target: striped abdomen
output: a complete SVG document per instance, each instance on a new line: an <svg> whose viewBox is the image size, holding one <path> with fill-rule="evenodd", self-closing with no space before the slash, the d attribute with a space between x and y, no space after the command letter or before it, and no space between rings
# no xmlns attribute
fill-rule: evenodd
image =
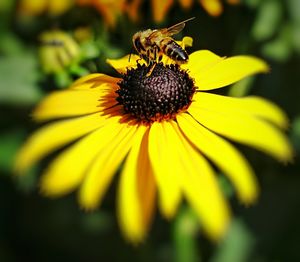
<svg viewBox="0 0 300 262"><path fill-rule="evenodd" d="M163 53L170 58L177 62L182 63L186 63L188 60L188 55L186 51L172 39L170 38L164 38L160 43L160 48Z"/></svg>

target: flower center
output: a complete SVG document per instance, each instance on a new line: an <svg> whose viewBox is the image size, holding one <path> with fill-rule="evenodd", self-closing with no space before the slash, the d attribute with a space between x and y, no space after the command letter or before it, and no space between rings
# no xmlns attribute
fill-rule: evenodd
<svg viewBox="0 0 300 262"><path fill-rule="evenodd" d="M187 109L191 103L195 88L193 79L191 79L186 71L180 69L178 65L171 64L166 66L161 63L147 66L138 64L137 68L128 70L126 74L123 75L123 80L117 84L121 87L116 91L118 95L117 100L119 104L123 105L125 112L134 116L137 120L150 123L154 121L159 121L169 119L174 119L177 113Z"/></svg>

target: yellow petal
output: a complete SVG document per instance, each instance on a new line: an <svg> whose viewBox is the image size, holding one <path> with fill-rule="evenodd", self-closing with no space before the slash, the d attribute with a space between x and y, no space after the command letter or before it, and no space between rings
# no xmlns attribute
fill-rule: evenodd
<svg viewBox="0 0 300 262"><path fill-rule="evenodd" d="M82 5L88 5L92 6L97 9L97 10L101 15L101 16L105 22L106 25L113 28L116 25L117 19L120 16L124 2L124 0L117 0L119 1L111 0L104 0L106 1L100 0L76 0L77 4Z"/></svg>
<svg viewBox="0 0 300 262"><path fill-rule="evenodd" d="M122 74L126 73L128 69L135 68L137 67L137 63L138 63L142 64L146 62L142 60L141 59L138 55L132 54L131 55L127 55L122 58L118 59L108 59L105 61L109 64L116 70L120 73Z"/></svg>
<svg viewBox="0 0 300 262"><path fill-rule="evenodd" d="M58 15L59 15L65 12L74 4L73 1L74 0L59 1L61 0L51 0L53 1L48 1L47 4L49 11L50 14L55 16Z"/></svg>
<svg viewBox="0 0 300 262"><path fill-rule="evenodd" d="M94 89L92 90L72 90L58 91L54 92L46 97L38 106L33 113L33 118L38 121L47 120L55 118L67 117L88 114L101 111L109 106L118 103L114 100L110 98L116 95L110 90ZM103 101L98 101L102 99Z"/></svg>
<svg viewBox="0 0 300 262"><path fill-rule="evenodd" d="M159 194L159 202L161 211L164 216L168 218L172 218L175 214L178 206L181 200L181 190L179 180L179 176L183 174L182 166L178 160L177 162L178 155L176 152L176 146L177 146L174 142L176 135L170 123L166 121L161 122L154 122L150 128L149 141L149 155L151 164L153 168L154 174L158 188Z"/></svg>
<svg viewBox="0 0 300 262"><path fill-rule="evenodd" d="M116 133L112 128L117 128L118 133L109 136L109 139L103 138L104 146L101 145L101 150L93 161L91 165L87 171L87 175L82 184L78 196L80 205L85 209L92 209L96 208L100 204L107 189L117 169L120 165L123 160L130 149L132 145L133 139L136 132L137 126L135 125L130 125L126 123L122 124L118 123L119 127L108 127L111 129L111 133Z"/></svg>
<svg viewBox="0 0 300 262"><path fill-rule="evenodd" d="M15 166L16 172L22 174L29 168L38 161L48 154L68 143L102 126L106 123L106 117L101 116L97 113L91 115L73 119L60 121L55 123L51 123L40 129L32 135L18 153L16 160Z"/></svg>
<svg viewBox="0 0 300 262"><path fill-rule="evenodd" d="M53 47L49 46L42 46L39 50L39 55L40 63L43 69L46 73L58 72L62 70L63 70L63 66L61 62L61 61L58 60L56 55L54 55L53 51Z"/></svg>
<svg viewBox="0 0 300 262"><path fill-rule="evenodd" d="M181 44L182 42L181 46L185 49L187 47L192 47L193 45L193 38L191 37L186 36L182 39Z"/></svg>
<svg viewBox="0 0 300 262"><path fill-rule="evenodd" d="M56 47L53 53L53 54L57 59L63 66L67 66L71 64L73 58L69 55L64 46Z"/></svg>
<svg viewBox="0 0 300 262"><path fill-rule="evenodd" d="M156 23L158 23L162 22L165 18L167 13L173 4L173 0L151 0L152 10L153 14L153 18Z"/></svg>
<svg viewBox="0 0 300 262"><path fill-rule="evenodd" d="M229 223L230 218L229 209L224 197L221 192L212 169L206 159L200 154L195 149L186 139L178 128L174 121L173 126L176 131L178 136L176 144L181 157L180 159L185 168L185 172L180 175L184 194L191 205L198 215L204 230L213 240L218 240L226 233Z"/></svg>
<svg viewBox="0 0 300 262"><path fill-rule="evenodd" d="M282 128L287 128L288 124L288 119L285 113L276 105L269 101L262 98L253 96L240 98L224 96L202 92L198 92L193 96L194 103L191 104L191 107L206 109L214 109L215 111L222 112L235 115L236 114L242 115L245 114L249 116L255 116L269 121L273 123Z"/></svg>
<svg viewBox="0 0 300 262"><path fill-rule="evenodd" d="M222 2L221 4L220 0L200 0L200 2L203 7L207 12L209 14L212 16L219 16L223 11Z"/></svg>
<svg viewBox="0 0 300 262"><path fill-rule="evenodd" d="M190 141L192 143L206 156L227 175L234 185L235 188L241 201L247 204L254 202L258 194L258 187L255 175L252 169L245 158L230 144L207 129L197 122L188 114L181 114L177 116L177 120L181 129Z"/></svg>
<svg viewBox="0 0 300 262"><path fill-rule="evenodd" d="M190 70L190 76L194 78L196 86L201 90L210 90L223 87L229 85L238 81L245 77L258 73L268 72L268 67L266 63L262 60L254 57L248 56L237 56L225 59L219 57L208 51L199 51L191 54L189 63L183 67Z"/></svg>
<svg viewBox="0 0 300 262"><path fill-rule="evenodd" d="M108 75L97 73L93 73L95 74L90 74L82 77L77 80L71 85L70 89L83 90L97 88L106 89L112 86L113 87L122 79L118 78L112 77Z"/></svg>
<svg viewBox="0 0 300 262"><path fill-rule="evenodd" d="M139 127L143 131L137 134L131 150L123 167L120 179L118 201L118 215L121 228L126 238L133 243L141 242L145 236L146 233L149 226L150 219L149 215L152 215L154 209L155 189L154 179L151 170L148 154L148 133L145 135L146 127Z"/></svg>
<svg viewBox="0 0 300 262"><path fill-rule="evenodd" d="M41 179L41 191L47 195L52 196L59 196L68 193L76 188L82 181L88 168L98 153L104 148L108 146L120 130L120 117L111 117L106 121L105 126L93 132L74 144L74 145L64 151L52 162Z"/></svg>
<svg viewBox="0 0 300 262"><path fill-rule="evenodd" d="M127 2L126 1L125 6L126 12L127 12L129 17L132 21L136 23L140 18L141 13L139 11L140 7L142 3L142 0L133 0L129 2Z"/></svg>
<svg viewBox="0 0 300 262"><path fill-rule="evenodd" d="M104 19L106 25L112 28L115 28L117 20L117 18L119 15L117 8L113 4L120 1L109 1L106 5L105 1L96 1L94 5L103 18L103 21Z"/></svg>
<svg viewBox="0 0 300 262"><path fill-rule="evenodd" d="M193 79L199 73L201 74L210 68L221 62L221 61L225 59L215 54L208 50L199 50L189 55L189 60L187 64L185 64L181 65L182 68L191 72Z"/></svg>
<svg viewBox="0 0 300 262"><path fill-rule="evenodd" d="M48 3L48 1L47 0L33 1L25 0L21 0L19 1L18 2L18 13L19 11L21 15L31 16L38 15L46 11Z"/></svg>
<svg viewBox="0 0 300 262"><path fill-rule="evenodd" d="M193 0L179 0L179 2L182 8L186 9L190 9L193 3Z"/></svg>
<svg viewBox="0 0 300 262"><path fill-rule="evenodd" d="M147 132L144 137L142 142L141 149L139 156L137 170L138 175L137 177L139 198L141 203L142 214L143 216L144 226L147 231L152 221L155 210L156 190L156 185L152 167L150 163L149 154L148 155L149 132Z"/></svg>
<svg viewBox="0 0 300 262"><path fill-rule="evenodd" d="M226 110L219 110L211 105L205 108L199 107L191 107L187 110L198 122L215 132L233 140L253 147L266 153L282 161L286 162L292 158L292 150L288 140L280 130L267 122L259 119L250 115L239 113L239 108L236 108L236 112L226 112Z"/></svg>

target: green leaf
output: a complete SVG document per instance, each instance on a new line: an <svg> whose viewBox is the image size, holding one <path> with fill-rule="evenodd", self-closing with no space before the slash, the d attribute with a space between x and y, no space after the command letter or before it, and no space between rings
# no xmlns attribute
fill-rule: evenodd
<svg viewBox="0 0 300 262"><path fill-rule="evenodd" d="M296 24L291 27L292 29L292 42L293 46L298 53L299 55L300 53L300 23L298 24Z"/></svg>
<svg viewBox="0 0 300 262"><path fill-rule="evenodd" d="M225 196L229 198L233 196L234 194L234 189L232 185L228 179L227 179L225 175L221 175L219 176L218 177L218 182L221 189Z"/></svg>
<svg viewBox="0 0 300 262"><path fill-rule="evenodd" d="M1 33L2 33L0 44L0 53L2 53L5 55L9 56L14 55L21 54L25 52L24 47L16 36L9 32L5 31L4 32L0 32Z"/></svg>
<svg viewBox="0 0 300 262"><path fill-rule="evenodd" d="M79 76L83 76L89 74L89 71L85 68L81 66L76 63L71 65L70 64L69 71L70 72L75 75Z"/></svg>
<svg viewBox="0 0 300 262"><path fill-rule="evenodd" d="M0 60L0 73L1 77L0 86L0 103L10 104L25 105L30 105L34 104L41 98L42 94L37 85L38 77L37 68L37 63L36 59L33 54L29 52L21 55L17 55L4 57Z"/></svg>
<svg viewBox="0 0 300 262"><path fill-rule="evenodd" d="M24 132L20 130L8 130L8 131L0 133L0 143L1 147L0 154L0 169L6 173L10 173L12 169L15 155L23 140L24 136Z"/></svg>
<svg viewBox="0 0 300 262"><path fill-rule="evenodd" d="M173 236L176 253L176 262L190 262L199 261L200 256L199 255L199 250L198 250L196 238L198 234L199 230L199 223L198 219L194 213L190 208L186 207L181 209L176 218L173 229Z"/></svg>
<svg viewBox="0 0 300 262"><path fill-rule="evenodd" d="M39 169L36 167L34 167L32 168L26 172L26 175L18 176L14 177L16 178L16 184L17 188L23 192L30 192L34 190L37 187L38 183L38 177Z"/></svg>
<svg viewBox="0 0 300 262"><path fill-rule="evenodd" d="M250 261L250 254L254 246L254 237L245 224L241 220L235 219L231 225L228 233L224 240L220 244L213 257L211 262L239 262Z"/></svg>
<svg viewBox="0 0 300 262"><path fill-rule="evenodd" d="M293 23L300 25L300 1L298 0L287 0L287 2L288 10L292 19Z"/></svg>
<svg viewBox="0 0 300 262"><path fill-rule="evenodd" d="M96 212L88 213L84 213L82 217L82 225L85 231L89 232L91 234L97 235L100 233L106 232L110 231L113 226L112 223L112 216L110 213L103 211L94 211Z"/></svg>
<svg viewBox="0 0 300 262"><path fill-rule="evenodd" d="M291 140L294 147L299 153L300 151L300 116L299 116L294 119L294 120L291 127Z"/></svg>
<svg viewBox="0 0 300 262"><path fill-rule="evenodd" d="M81 51L83 59L92 59L98 57L100 55L100 51L95 42L89 41L85 42L79 47L81 47Z"/></svg>
<svg viewBox="0 0 300 262"><path fill-rule="evenodd" d="M15 3L15 1L9 0L1 0L0 3L0 12L7 12L11 10L12 10L13 7Z"/></svg>
<svg viewBox="0 0 300 262"><path fill-rule="evenodd" d="M257 8L259 4L261 1L262 0L244 0L244 3L251 8Z"/></svg>
<svg viewBox="0 0 300 262"><path fill-rule="evenodd" d="M291 30L291 29L288 25L284 25L286 26L283 26L278 37L272 41L268 43L263 46L262 51L264 55L273 59L279 62L284 62L289 59L290 56L292 52Z"/></svg>
<svg viewBox="0 0 300 262"><path fill-rule="evenodd" d="M64 88L68 88L71 84L72 83L72 79L68 72L63 70L59 72L58 72L55 74L54 75L55 82L58 87L64 89Z"/></svg>
<svg viewBox="0 0 300 262"><path fill-rule="evenodd" d="M248 94L255 78L256 77L248 77L246 78L241 80L236 83L230 87L228 95L230 96L237 97L242 97Z"/></svg>
<svg viewBox="0 0 300 262"><path fill-rule="evenodd" d="M277 30L280 23L282 19L283 13L283 9L282 5L280 1L274 0L266 0L264 1L263 1L259 8L258 14L255 21L254 25L252 29L252 34L254 38L258 41L262 41L268 39L274 35Z"/></svg>

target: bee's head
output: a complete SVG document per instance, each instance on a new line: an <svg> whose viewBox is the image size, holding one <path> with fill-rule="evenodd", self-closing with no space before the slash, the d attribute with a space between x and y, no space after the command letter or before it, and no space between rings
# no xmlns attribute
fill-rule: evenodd
<svg viewBox="0 0 300 262"><path fill-rule="evenodd" d="M144 49L142 42L141 41L141 32L138 32L134 34L132 38L133 45L137 52L140 53L144 51L145 51L145 47Z"/></svg>

